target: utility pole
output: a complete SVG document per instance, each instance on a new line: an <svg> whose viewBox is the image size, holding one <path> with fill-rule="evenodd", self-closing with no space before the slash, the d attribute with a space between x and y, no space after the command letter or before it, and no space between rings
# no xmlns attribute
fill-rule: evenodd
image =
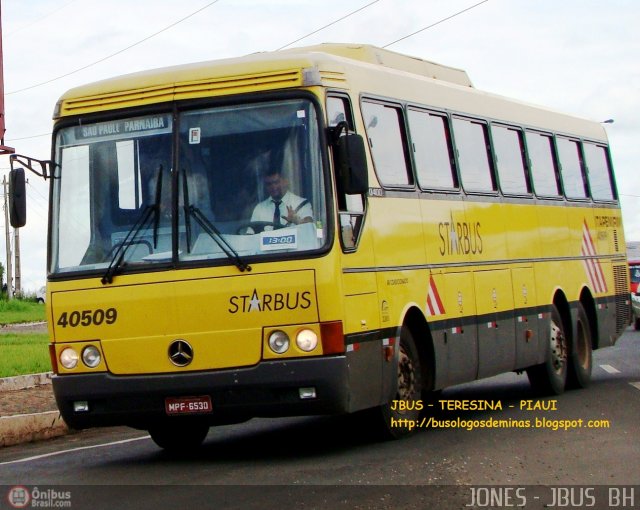
<svg viewBox="0 0 640 510"><path fill-rule="evenodd" d="M14 255L15 257L14 274L15 287L14 292L18 297L21 297L21 272L20 249L19 228L13 228L14 238Z"/></svg>
<svg viewBox="0 0 640 510"><path fill-rule="evenodd" d="M5 220L6 253L7 267L7 293L8 299L12 299L13 297L12 278L13 280L12 269L11 242L9 217L8 192L8 183L5 175L3 178L4 202Z"/></svg>

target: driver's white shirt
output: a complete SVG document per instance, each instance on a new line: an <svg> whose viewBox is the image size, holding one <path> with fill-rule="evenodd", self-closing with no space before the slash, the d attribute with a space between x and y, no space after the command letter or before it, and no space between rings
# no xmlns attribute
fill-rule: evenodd
<svg viewBox="0 0 640 510"><path fill-rule="evenodd" d="M257 221L267 222L272 223L275 209L275 201L270 197L255 206L251 219L252 222ZM295 211L298 206L305 200L289 191L287 191L281 200L280 209L281 216L286 216L288 211L287 207L291 207ZM308 202L295 213L301 219L308 217L313 217L312 205ZM283 225L287 224L287 220L281 219Z"/></svg>

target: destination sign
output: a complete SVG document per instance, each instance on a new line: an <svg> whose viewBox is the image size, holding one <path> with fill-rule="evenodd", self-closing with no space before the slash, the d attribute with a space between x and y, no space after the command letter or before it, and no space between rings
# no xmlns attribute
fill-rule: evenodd
<svg viewBox="0 0 640 510"><path fill-rule="evenodd" d="M151 116L117 120L79 126L74 128L75 141L101 140L127 137L133 135L146 135L168 133L171 131L171 119L170 115L155 115Z"/></svg>

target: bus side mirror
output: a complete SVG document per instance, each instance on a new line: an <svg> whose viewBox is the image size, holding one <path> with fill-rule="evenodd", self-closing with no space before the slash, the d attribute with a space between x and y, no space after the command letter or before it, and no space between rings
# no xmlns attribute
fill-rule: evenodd
<svg viewBox="0 0 640 510"><path fill-rule="evenodd" d="M23 168L15 168L10 171L9 178L9 207L10 221L12 228L18 228L23 227L26 223L26 194L25 173Z"/></svg>
<svg viewBox="0 0 640 510"><path fill-rule="evenodd" d="M337 175L336 176L341 192L345 194L363 194L368 192L368 175L365 146L362 136L352 133L348 133L343 136L339 137L335 144L335 159Z"/></svg>

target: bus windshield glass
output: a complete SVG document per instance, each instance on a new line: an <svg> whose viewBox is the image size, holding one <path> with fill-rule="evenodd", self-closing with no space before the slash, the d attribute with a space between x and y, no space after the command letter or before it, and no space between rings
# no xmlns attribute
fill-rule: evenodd
<svg viewBox="0 0 640 510"><path fill-rule="evenodd" d="M305 99L284 100L181 111L174 122L172 114L158 114L76 125L60 129L56 136L56 173L54 183L51 246L51 274L84 271L107 271L107 275L154 267L158 264L226 264L246 268L246 260L254 261L271 257L293 257L323 248L327 240L327 212L318 119L313 102Z"/></svg>

